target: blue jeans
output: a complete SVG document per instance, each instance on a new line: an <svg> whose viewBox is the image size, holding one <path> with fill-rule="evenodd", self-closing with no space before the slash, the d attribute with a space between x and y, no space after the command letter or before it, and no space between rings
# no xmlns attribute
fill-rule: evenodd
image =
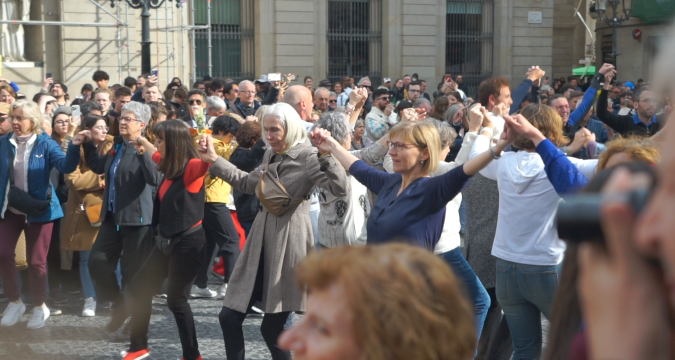
<svg viewBox="0 0 675 360"><path fill-rule="evenodd" d="M496 295L508 324L512 336L513 350L513 360L532 360L537 359L541 356L542 346L542 337L541 316L542 312L548 319L558 285L561 268L560 264L552 266L542 266L521 264L504 260L497 258L496 263Z"/></svg>
<svg viewBox="0 0 675 360"><path fill-rule="evenodd" d="M491 303L489 295L481 282L478 278L474 271L462 255L459 248L441 254L443 258L451 267L455 274L464 285L468 293L469 298L472 302L474 306L476 318L477 342L479 338Z"/></svg>
<svg viewBox="0 0 675 360"><path fill-rule="evenodd" d="M252 226L253 222L241 222L241 221L239 222L242 228L244 229L245 233L245 237L248 237L250 231Z"/></svg>
<svg viewBox="0 0 675 360"><path fill-rule="evenodd" d="M85 299L92 297L96 301L96 294L93 282L90 275L88 265L90 252L92 251L80 251L80 259L79 266L80 278L82 286L82 294Z"/></svg>

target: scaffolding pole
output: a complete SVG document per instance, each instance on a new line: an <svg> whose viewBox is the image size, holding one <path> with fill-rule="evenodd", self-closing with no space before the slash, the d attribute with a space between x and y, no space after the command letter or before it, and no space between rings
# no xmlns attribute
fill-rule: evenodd
<svg viewBox="0 0 675 360"><path fill-rule="evenodd" d="M0 24L21 25L51 26L66 26L89 27L122 27L126 25L122 23L98 23L76 22L45 21L35 21L31 20L27 21L19 20L0 20Z"/></svg>
<svg viewBox="0 0 675 360"><path fill-rule="evenodd" d="M196 57L196 46L195 29L191 30L192 42L192 54L193 72L193 76L192 83L196 82L197 75L196 74L197 70ZM194 0L191 0L191 24L194 25L195 23L195 4Z"/></svg>
<svg viewBox="0 0 675 360"><path fill-rule="evenodd" d="M211 28L211 0L208 0L207 13L208 38L208 75L212 77L212 46L211 35L212 37Z"/></svg>
<svg viewBox="0 0 675 360"><path fill-rule="evenodd" d="M167 28L166 33L165 31L166 43L166 48L167 60L166 69L167 69L166 73L169 74L170 70L170 62L171 58L170 54L169 35L168 26L169 28L168 16L169 12L168 11L168 2L165 2L165 24Z"/></svg>
<svg viewBox="0 0 675 360"><path fill-rule="evenodd" d="M106 13L115 19L118 23L122 23L124 27L125 26L128 26L128 19L126 23L123 23L119 18L119 10L118 8L118 12L117 16L116 16L106 9L106 8L99 4L94 0L88 0L92 3Z"/></svg>
<svg viewBox="0 0 675 360"><path fill-rule="evenodd" d="M121 28L117 27L117 36L118 58L118 76L119 80L118 80L120 84L123 84L122 65L122 53L121 32ZM120 8L118 5L117 10L117 16L116 18L119 22L120 12ZM97 6L101 6L100 5L92 0L93 4L94 2Z"/></svg>
<svg viewBox="0 0 675 360"><path fill-rule="evenodd" d="M129 27L127 25L126 30L126 42L125 44L127 52L127 76L130 77L131 75L130 60L131 62L130 51L129 41L130 41ZM126 15L125 19L128 24L129 20L129 4L125 2L126 4Z"/></svg>

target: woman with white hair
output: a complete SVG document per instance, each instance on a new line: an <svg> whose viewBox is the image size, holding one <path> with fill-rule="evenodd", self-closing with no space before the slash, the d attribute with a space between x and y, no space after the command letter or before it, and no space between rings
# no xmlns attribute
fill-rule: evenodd
<svg viewBox="0 0 675 360"><path fill-rule="evenodd" d="M46 260L51 238L54 221L63 217L63 212L50 179L50 174L52 167L65 174L72 173L77 168L79 160L79 143L72 142L69 146L65 155L59 144L43 131L43 119L37 104L24 100L18 100L11 104L11 113L7 120L12 123L12 132L0 138L0 242L0 276L2 280L5 294L10 302L4 313L0 325L5 326L13 326L27 309L20 298L15 261L15 248L21 232L25 232L28 253L30 289L34 302L31 318L27 325L30 330L43 327L50 313L45 304L47 285Z"/></svg>
<svg viewBox="0 0 675 360"><path fill-rule="evenodd" d="M244 359L245 355L242 325L248 308L261 299L265 313L261 328L262 335L274 359L291 359L290 352L281 350L276 342L291 311L305 311L306 292L294 282L294 268L314 246L311 221L309 196L314 185L335 196L347 196L347 176L345 171L330 154L319 154L317 148L313 147L308 139L304 124L293 107L285 103L274 104L262 120L263 138L268 145L261 165L250 173L242 172L214 151L212 140L209 136L203 136L200 143L203 160L212 164L210 174L221 178L243 193L256 194L263 206L255 219L245 245L238 259L230 279L220 315L220 322L224 337L227 358L231 360Z"/></svg>
<svg viewBox="0 0 675 360"><path fill-rule="evenodd" d="M118 120L119 134L114 140L112 148L101 156L90 130L84 130L76 135L74 142L86 140L83 145L87 165L95 174L104 175L105 179L103 202L100 213L101 224L90 254L89 265L90 274L93 281L98 302L112 301L113 314L107 330L116 331L129 316L125 306L115 272L119 262L121 266L122 282L122 289L133 279L153 247L152 224L154 201L154 195L161 180L155 163L148 152L140 153L135 150L133 142L139 138L150 120L151 110L149 105L136 102L130 102L123 106ZM146 348L148 344L132 344L131 353Z"/></svg>

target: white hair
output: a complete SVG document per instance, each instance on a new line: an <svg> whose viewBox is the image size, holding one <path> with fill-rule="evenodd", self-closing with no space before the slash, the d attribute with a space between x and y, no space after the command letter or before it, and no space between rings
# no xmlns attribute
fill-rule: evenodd
<svg viewBox="0 0 675 360"><path fill-rule="evenodd" d="M255 88L255 83L249 80L244 80L240 82L238 86L239 86L239 88L243 87L245 85L250 84L254 86Z"/></svg>
<svg viewBox="0 0 675 360"><path fill-rule="evenodd" d="M10 105L10 113L13 113L16 108L21 108L23 112L23 117L27 118L31 121L32 125L32 132L38 135L43 132L43 117L37 104L31 101L24 99L20 100L17 100Z"/></svg>
<svg viewBox="0 0 675 360"><path fill-rule="evenodd" d="M212 109L218 110L219 109L227 109L226 102L225 104L224 100L217 96L210 96L206 98L206 103L207 105L206 110L207 112Z"/></svg>
<svg viewBox="0 0 675 360"><path fill-rule="evenodd" d="M316 89L314 93L314 97L316 97L318 96L320 92L327 92L330 97L330 91L327 89L323 87L320 87Z"/></svg>
<svg viewBox="0 0 675 360"><path fill-rule="evenodd" d="M132 112L135 116L136 119L143 122L147 125L151 117L151 109L149 105L140 103L140 102L131 101L122 107L122 112L127 111Z"/></svg>
<svg viewBox="0 0 675 360"><path fill-rule="evenodd" d="M286 103L276 103L270 107L263 120L262 133L262 137L267 144L264 123L265 119L273 116L279 120L284 128L285 132L285 138L284 140L285 146L281 153L285 153L298 144L304 142L307 138L307 131L304 124L305 123L300 117L296 110L290 105Z"/></svg>

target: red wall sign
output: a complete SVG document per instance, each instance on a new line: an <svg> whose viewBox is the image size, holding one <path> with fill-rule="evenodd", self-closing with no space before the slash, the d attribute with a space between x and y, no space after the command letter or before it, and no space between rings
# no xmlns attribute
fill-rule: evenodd
<svg viewBox="0 0 675 360"><path fill-rule="evenodd" d="M639 40L641 40L642 34L641 30L639 29L634 29L632 33L634 39Z"/></svg>

